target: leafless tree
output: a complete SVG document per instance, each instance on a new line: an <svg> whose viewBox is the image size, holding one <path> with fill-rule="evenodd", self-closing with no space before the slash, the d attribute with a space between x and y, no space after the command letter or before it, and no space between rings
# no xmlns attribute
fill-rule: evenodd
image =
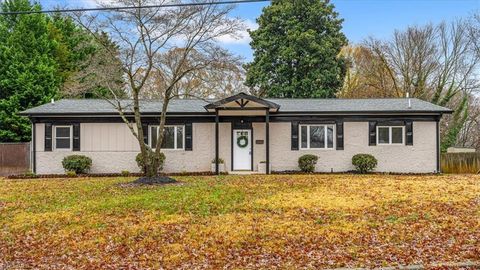
<svg viewBox="0 0 480 270"><path fill-rule="evenodd" d="M237 36L239 32L244 26L241 20L228 16L234 6L216 5L203 5L201 6L186 6L163 8L143 8L111 11L107 13L90 14L75 14L77 21L94 35L102 31L108 33L111 39L118 45L120 52L119 58L121 62L127 88L131 95L131 102L125 102L116 96L116 90L106 85L113 97L110 101L139 143L141 154L145 164L144 171L149 178L158 175L159 161L163 139L167 108L171 99L177 97L179 86L186 77L214 66L224 65L238 60L217 44L217 39L226 35ZM159 118L159 132L156 145L154 150L144 143L141 110L141 98L147 90L150 94L155 91L162 101L162 112ZM129 6L142 7L161 4L181 3L179 1L155 0L117 0L107 6ZM160 83L153 89L149 84L155 75ZM133 111L133 122L126 116Z"/></svg>
<svg viewBox="0 0 480 270"><path fill-rule="evenodd" d="M459 133L468 116L468 97L480 88L479 70L480 66L480 55L478 51L478 41L474 36L479 33L474 31L472 19L466 20L457 20L448 24L431 25L410 27L403 31L395 31L392 39L386 41L370 38L361 45L362 50L367 50L355 58L355 63L360 65L360 69L352 69L348 72L358 77L348 79L356 84L347 84L349 91L343 91L340 96L347 97L358 95L389 97L405 97L408 92L411 96L430 101L436 104L452 108L456 111L452 116L448 116L442 126L444 130L442 146L443 149L454 144ZM383 92L377 89L387 89Z"/></svg>
<svg viewBox="0 0 480 270"><path fill-rule="evenodd" d="M244 71L241 66L241 58L229 57L230 61L226 61L213 64L202 69L194 70L182 78L175 86L173 90L172 95L178 98L199 98L203 99L214 98L220 98L231 95L237 92L245 91L246 86L243 86L244 76ZM156 69L151 75L142 94L142 98L149 99L162 99L164 94L156 89L165 87L166 81ZM184 53L182 49L169 50L168 59L173 59ZM192 65L192 62L199 61L196 57L187 61L186 65ZM192 52L193 56L197 52Z"/></svg>
<svg viewBox="0 0 480 270"><path fill-rule="evenodd" d="M480 97L472 95L469 102L469 110L468 114L469 116L461 130L457 141L457 145L463 147L474 148L480 151Z"/></svg>

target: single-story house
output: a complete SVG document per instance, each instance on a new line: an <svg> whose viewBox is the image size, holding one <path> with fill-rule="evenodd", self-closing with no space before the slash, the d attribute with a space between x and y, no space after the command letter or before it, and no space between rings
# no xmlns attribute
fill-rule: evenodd
<svg viewBox="0 0 480 270"><path fill-rule="evenodd" d="M353 170L351 159L355 154L366 153L374 155L378 160L377 172L416 173L439 173L439 121L443 114L453 111L416 98L378 99L288 99L260 98L241 93L219 100L176 99L171 101L168 108L163 151L166 156L164 172L209 172L216 157L224 160L224 165L213 165L217 173L223 166L227 172L244 171L256 172L263 163L266 173L298 170L298 158L305 154L313 154L319 157L316 170L320 172L341 172ZM93 161L91 173L118 173L124 170L139 172L135 158L139 151L138 143L113 106L107 100L89 99L64 99L27 110L21 113L32 120L32 149L33 171L39 174L63 173L62 160L66 155L79 154L89 156ZM155 146L156 137L162 104L158 101L142 100L141 105L144 143ZM131 111L127 111L127 117L132 117ZM126 105L131 101L126 100L122 103Z"/></svg>

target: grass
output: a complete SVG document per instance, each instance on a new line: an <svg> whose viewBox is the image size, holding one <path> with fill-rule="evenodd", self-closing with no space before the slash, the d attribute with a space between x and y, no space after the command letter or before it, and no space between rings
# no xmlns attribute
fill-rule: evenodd
<svg viewBox="0 0 480 270"><path fill-rule="evenodd" d="M134 180L129 178L22 180L0 180L0 268L78 269L133 268L151 269L166 268L269 268L277 266L281 268L366 267L406 264L476 261L480 256L480 176L468 175L424 176L347 175L274 175L258 176L178 177L182 184L150 187L124 187L120 184Z"/></svg>

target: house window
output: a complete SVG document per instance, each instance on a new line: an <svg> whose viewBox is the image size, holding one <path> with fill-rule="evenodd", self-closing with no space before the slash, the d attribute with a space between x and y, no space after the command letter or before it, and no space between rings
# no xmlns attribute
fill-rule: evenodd
<svg viewBox="0 0 480 270"><path fill-rule="evenodd" d="M54 137L55 135L54 142L54 149L59 150L72 150L72 127L70 126L55 126L54 129Z"/></svg>
<svg viewBox="0 0 480 270"><path fill-rule="evenodd" d="M161 148L164 149L184 149L184 125L177 125L175 126L164 126L164 136ZM159 130L159 126L150 126L149 139L149 146L153 149L155 149L157 142L158 134Z"/></svg>
<svg viewBox="0 0 480 270"><path fill-rule="evenodd" d="M300 125L300 136L301 140L300 149L334 149L334 125Z"/></svg>
<svg viewBox="0 0 480 270"><path fill-rule="evenodd" d="M396 144L400 145L404 143L403 141L404 135L404 127L402 126L381 126L377 127L377 143L380 145L385 144L389 145L392 144Z"/></svg>

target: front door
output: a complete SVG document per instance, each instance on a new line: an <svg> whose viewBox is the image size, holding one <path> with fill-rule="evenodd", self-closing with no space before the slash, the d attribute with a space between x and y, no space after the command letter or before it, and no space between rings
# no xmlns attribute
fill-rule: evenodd
<svg viewBox="0 0 480 270"><path fill-rule="evenodd" d="M251 160L252 156L252 149L251 134L251 130L247 129L235 129L233 133L233 170L252 170L252 164Z"/></svg>

